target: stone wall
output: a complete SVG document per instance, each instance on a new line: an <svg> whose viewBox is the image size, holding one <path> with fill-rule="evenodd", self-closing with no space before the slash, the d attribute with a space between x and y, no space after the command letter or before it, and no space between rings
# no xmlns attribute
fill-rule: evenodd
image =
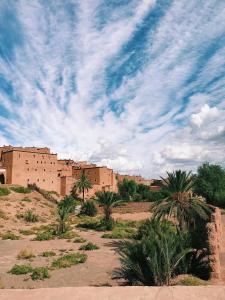
<svg viewBox="0 0 225 300"><path fill-rule="evenodd" d="M219 257L221 245L222 235L222 228L221 213L219 208L214 208L214 212L211 217L211 222L208 223L207 226L208 243L209 247L209 257L211 272L211 279L219 279L221 278L221 274L220 257Z"/></svg>

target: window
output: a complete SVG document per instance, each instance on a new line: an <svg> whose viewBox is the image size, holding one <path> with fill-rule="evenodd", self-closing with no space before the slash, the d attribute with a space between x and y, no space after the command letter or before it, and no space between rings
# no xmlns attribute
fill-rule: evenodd
<svg viewBox="0 0 225 300"><path fill-rule="evenodd" d="M45 179L43 179L43 182L45 182Z"/></svg>
<svg viewBox="0 0 225 300"><path fill-rule="evenodd" d="M46 171L46 169L43 170Z"/></svg>
<svg viewBox="0 0 225 300"><path fill-rule="evenodd" d="M35 155L32 156L35 158Z"/></svg>
<svg viewBox="0 0 225 300"><path fill-rule="evenodd" d="M37 162L38 164L38 161Z"/></svg>
<svg viewBox="0 0 225 300"><path fill-rule="evenodd" d="M29 164L28 160L25 160L25 164Z"/></svg>
<svg viewBox="0 0 225 300"><path fill-rule="evenodd" d="M29 171L29 168L27 168L27 171Z"/></svg>
<svg viewBox="0 0 225 300"><path fill-rule="evenodd" d="M27 179L27 182L29 182L29 179Z"/></svg>
<svg viewBox="0 0 225 300"><path fill-rule="evenodd" d="M34 170L37 171L37 169Z"/></svg>
<svg viewBox="0 0 225 300"><path fill-rule="evenodd" d="M54 183L53 180L52 183Z"/></svg>
<svg viewBox="0 0 225 300"><path fill-rule="evenodd" d="M37 179L37 182L39 182L39 179Z"/></svg>

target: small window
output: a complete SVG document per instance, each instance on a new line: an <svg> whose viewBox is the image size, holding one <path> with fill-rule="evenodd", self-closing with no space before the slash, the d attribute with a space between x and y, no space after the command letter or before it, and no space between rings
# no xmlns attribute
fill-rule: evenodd
<svg viewBox="0 0 225 300"><path fill-rule="evenodd" d="M38 161L37 162L38 164Z"/></svg>
<svg viewBox="0 0 225 300"><path fill-rule="evenodd" d="M46 171L46 169L43 170Z"/></svg>
<svg viewBox="0 0 225 300"><path fill-rule="evenodd" d="M52 183L54 183L53 180Z"/></svg>
<svg viewBox="0 0 225 300"><path fill-rule="evenodd" d="M45 179L43 179L43 182L45 182Z"/></svg>
<svg viewBox="0 0 225 300"><path fill-rule="evenodd" d="M42 165L42 160L41 163Z"/></svg>
<svg viewBox="0 0 225 300"><path fill-rule="evenodd" d="M35 155L32 156L35 158Z"/></svg>
<svg viewBox="0 0 225 300"><path fill-rule="evenodd" d="M39 182L39 179L36 180Z"/></svg>
<svg viewBox="0 0 225 300"><path fill-rule="evenodd" d="M29 171L29 168L27 168L27 171Z"/></svg>
<svg viewBox="0 0 225 300"><path fill-rule="evenodd" d="M37 171L37 169L34 170Z"/></svg>
<svg viewBox="0 0 225 300"><path fill-rule="evenodd" d="M28 160L25 160L25 164L29 164Z"/></svg>
<svg viewBox="0 0 225 300"><path fill-rule="evenodd" d="M29 179L27 179L27 182L29 182Z"/></svg>

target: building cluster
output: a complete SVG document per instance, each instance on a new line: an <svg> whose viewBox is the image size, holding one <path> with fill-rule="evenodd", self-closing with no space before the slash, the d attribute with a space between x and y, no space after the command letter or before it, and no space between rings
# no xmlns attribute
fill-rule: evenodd
<svg viewBox="0 0 225 300"><path fill-rule="evenodd" d="M139 176L122 175L114 173L113 170L105 166L100 166L84 161L80 161L76 162L68 159L58 159L56 154L51 153L49 148L23 147L4 146L0 148L0 184L12 184L26 186L29 184L35 184L39 187L48 191L54 191L62 196L69 195L75 183L81 176L83 174L87 176L93 187L86 193L86 197L91 197L98 191L110 191L117 192L117 182L121 182L124 178L148 185L152 182Z"/></svg>

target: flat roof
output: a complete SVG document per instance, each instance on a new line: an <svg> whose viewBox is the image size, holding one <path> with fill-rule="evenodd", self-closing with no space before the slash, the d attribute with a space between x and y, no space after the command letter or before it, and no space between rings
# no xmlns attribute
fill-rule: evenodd
<svg viewBox="0 0 225 300"><path fill-rule="evenodd" d="M33 151L25 150L13 149L9 149L11 150L6 150L4 151L3 149L2 154L15 151L17 152L21 152L32 153L46 155L56 155L58 154L50 153L43 152Z"/></svg>

